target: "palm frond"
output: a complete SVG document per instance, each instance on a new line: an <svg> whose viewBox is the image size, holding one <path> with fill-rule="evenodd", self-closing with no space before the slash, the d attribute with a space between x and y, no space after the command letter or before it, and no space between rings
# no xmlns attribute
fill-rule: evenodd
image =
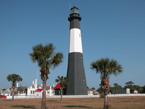
<svg viewBox="0 0 145 109"><path fill-rule="evenodd" d="M14 83L17 81L22 81L23 80L19 75L15 74L11 74L10 76L10 73L7 77L8 82L9 81L13 81L11 82Z"/></svg>
<svg viewBox="0 0 145 109"><path fill-rule="evenodd" d="M103 58L101 59L100 59L91 63L91 69L95 70L94 69L96 70L96 73L100 72L101 74L100 78L101 76L101 78L104 77L109 77L109 75L114 74L115 76L120 73L122 72L122 67L119 63L118 65L118 62L112 59L111 62L109 58Z"/></svg>
<svg viewBox="0 0 145 109"><path fill-rule="evenodd" d="M63 57L63 54L62 53L59 53L55 54L53 57L52 55L51 61L51 65L53 65L53 69L54 68L59 65L62 61Z"/></svg>
<svg viewBox="0 0 145 109"><path fill-rule="evenodd" d="M58 76L58 79L55 80L55 82L60 82L60 86L62 89L65 84L69 84L69 79L66 77L60 76L62 77Z"/></svg>
<svg viewBox="0 0 145 109"><path fill-rule="evenodd" d="M45 74L47 79L48 79L48 74L50 74L49 70L51 67L52 65L53 67L54 68L60 64L62 62L63 54L61 53L54 54L55 46L54 48L53 44L50 43L48 46L48 44L45 46L44 46L41 44L39 44L35 46L32 48L33 52L34 53L30 53L31 58L33 62L33 63L37 61L38 62L38 66L40 66L41 70L40 69L41 74L41 78L42 80L46 78L43 77Z"/></svg>
<svg viewBox="0 0 145 109"><path fill-rule="evenodd" d="M55 82L59 82L59 80L57 79L55 79Z"/></svg>

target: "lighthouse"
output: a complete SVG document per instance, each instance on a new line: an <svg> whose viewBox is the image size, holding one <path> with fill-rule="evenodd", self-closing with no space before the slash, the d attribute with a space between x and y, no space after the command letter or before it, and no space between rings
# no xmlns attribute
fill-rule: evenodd
<svg viewBox="0 0 145 109"><path fill-rule="evenodd" d="M69 83L66 87L66 95L87 95L87 91L86 80L84 68L83 61L83 57L82 42L81 35L80 24L81 18L79 14L79 10L78 8L74 6L74 7L70 9L71 12L69 17L68 20L70 23L70 37L69 48L68 61L67 78L69 79Z"/></svg>

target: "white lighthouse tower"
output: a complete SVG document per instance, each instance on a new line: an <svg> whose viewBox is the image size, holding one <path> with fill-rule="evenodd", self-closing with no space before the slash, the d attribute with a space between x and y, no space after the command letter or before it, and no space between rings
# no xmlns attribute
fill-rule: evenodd
<svg viewBox="0 0 145 109"><path fill-rule="evenodd" d="M71 8L71 13L68 19L70 22L70 38L69 49L68 64L67 77L69 80L69 85L67 85L66 90L66 95L87 95L87 90L85 74L84 70L83 59L83 57L82 42L81 35L80 24L81 18L79 14L79 10L78 8L74 6L75 7Z"/></svg>

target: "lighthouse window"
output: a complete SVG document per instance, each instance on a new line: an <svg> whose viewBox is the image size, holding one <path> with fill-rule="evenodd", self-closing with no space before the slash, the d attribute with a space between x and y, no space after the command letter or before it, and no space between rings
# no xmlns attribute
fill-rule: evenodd
<svg viewBox="0 0 145 109"><path fill-rule="evenodd" d="M82 80L85 81L85 79Z"/></svg>

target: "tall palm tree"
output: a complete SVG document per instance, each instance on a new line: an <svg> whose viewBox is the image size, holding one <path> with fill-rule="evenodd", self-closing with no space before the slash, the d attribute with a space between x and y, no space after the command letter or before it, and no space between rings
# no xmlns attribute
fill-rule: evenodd
<svg viewBox="0 0 145 109"><path fill-rule="evenodd" d="M60 86L61 94L61 102L62 100L62 93L63 87L65 84L69 84L69 80L66 76L65 79L62 75L60 79L60 76L57 77L59 78L54 81L56 82L60 82Z"/></svg>
<svg viewBox="0 0 145 109"><path fill-rule="evenodd" d="M109 84L110 86L109 81L109 75L114 74L115 76L120 73L122 72L122 66L120 64L119 65L117 61L113 60L109 61L111 60L108 58L102 58L102 59L95 61L91 63L91 69L96 70L96 73L100 73L102 75L100 76L102 81L101 82L101 86L104 92L105 97L104 102L104 109L107 109L108 107L107 99L107 95L109 91Z"/></svg>
<svg viewBox="0 0 145 109"><path fill-rule="evenodd" d="M8 81L12 81L12 90L13 88L12 96L12 100L14 100L14 90L16 85L16 81L22 81L23 80L19 75L15 74L10 74L12 75L8 75L7 78Z"/></svg>
<svg viewBox="0 0 145 109"><path fill-rule="evenodd" d="M37 60L38 64L39 68L40 66L41 78L43 82L43 93L42 100L41 109L45 109L46 107L46 81L48 78L48 74L50 74L50 72L49 72L52 67L53 69L61 63L63 58L63 54L61 53L56 53L56 54L54 53L55 47L54 48L53 44L49 43L51 44L44 46L40 44L33 47L33 53L30 53L30 55L32 59L32 60L34 64Z"/></svg>

